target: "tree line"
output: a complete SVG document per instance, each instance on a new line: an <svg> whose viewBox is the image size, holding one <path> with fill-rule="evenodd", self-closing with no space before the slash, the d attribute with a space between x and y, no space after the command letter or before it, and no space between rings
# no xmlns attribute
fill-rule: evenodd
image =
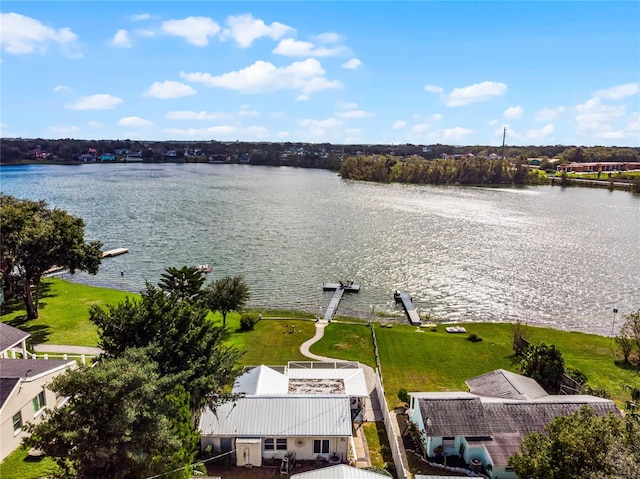
<svg viewBox="0 0 640 479"><path fill-rule="evenodd" d="M425 184L463 184L472 185L491 184L495 185L524 184L539 184L546 181L546 177L530 172L525 157L515 161L508 160L480 158L446 159L440 159L429 161L414 157L403 159L396 157L381 155L350 157L343 162L340 173L343 178L349 179L382 182L395 182Z"/></svg>

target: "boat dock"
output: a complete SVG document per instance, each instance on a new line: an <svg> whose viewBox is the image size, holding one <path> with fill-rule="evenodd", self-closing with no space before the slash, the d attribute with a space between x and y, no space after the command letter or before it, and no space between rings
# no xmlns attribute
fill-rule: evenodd
<svg viewBox="0 0 640 479"><path fill-rule="evenodd" d="M102 258L106 258L113 257L128 253L130 251L126 248L117 248L115 249L110 250L102 252Z"/></svg>
<svg viewBox="0 0 640 479"><path fill-rule="evenodd" d="M328 291L335 290L334 294L324 315L324 321L330 322L334 316L340 302L345 291L348 292L359 292L360 286L351 282L341 282L337 283L323 283L323 291Z"/></svg>
<svg viewBox="0 0 640 479"><path fill-rule="evenodd" d="M421 326L421 321L418 312L413 304L411 295L408 293L395 291L394 298L396 302L402 302L403 306L405 310L410 323L415 326Z"/></svg>

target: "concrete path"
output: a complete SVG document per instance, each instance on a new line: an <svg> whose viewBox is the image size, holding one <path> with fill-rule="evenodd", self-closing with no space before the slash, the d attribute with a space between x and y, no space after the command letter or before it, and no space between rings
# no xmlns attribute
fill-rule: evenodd
<svg viewBox="0 0 640 479"><path fill-rule="evenodd" d="M48 353L82 355L90 355L95 356L101 354L103 351L99 348L93 347L75 346L65 345L43 344L34 345L34 350L38 353Z"/></svg>

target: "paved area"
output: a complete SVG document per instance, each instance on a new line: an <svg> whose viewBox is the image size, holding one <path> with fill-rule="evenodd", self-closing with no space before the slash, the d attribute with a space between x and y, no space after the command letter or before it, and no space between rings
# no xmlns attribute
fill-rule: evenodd
<svg viewBox="0 0 640 479"><path fill-rule="evenodd" d="M92 347L75 346L65 345L56 345L46 343L48 344L40 344L34 345L34 350L38 353L55 353L62 354L85 355L89 355L93 356L101 354L103 352L100 348Z"/></svg>

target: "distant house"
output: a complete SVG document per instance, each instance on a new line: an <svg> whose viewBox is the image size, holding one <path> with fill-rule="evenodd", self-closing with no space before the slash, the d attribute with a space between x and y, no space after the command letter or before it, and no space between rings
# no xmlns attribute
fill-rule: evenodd
<svg viewBox="0 0 640 479"><path fill-rule="evenodd" d="M115 152L116 155L120 156L124 156L128 155L129 151L129 149L116 149Z"/></svg>
<svg viewBox="0 0 640 479"><path fill-rule="evenodd" d="M129 162L142 162L143 160L141 151L131 151L129 150L125 157L123 159L124 161Z"/></svg>
<svg viewBox="0 0 640 479"><path fill-rule="evenodd" d="M235 450L236 464L240 466L248 465L261 466L264 460L282 459L295 454L295 459L310 460L320 457L337 463L354 461L355 455L355 444L352 436L353 420L361 417L368 392L364 373L357 362L289 362L287 366L267 366L247 367L244 373L236 380L232 392L241 396L237 401L223 405L214 413L208 409L200 420L201 448L211 446L217 451L225 452Z"/></svg>
<svg viewBox="0 0 640 479"><path fill-rule="evenodd" d="M34 158L41 159L46 159L50 157L51 153L47 151L43 150L39 148L37 148L32 151Z"/></svg>
<svg viewBox="0 0 640 479"><path fill-rule="evenodd" d="M482 472L491 478L517 478L507 463L509 457L518 450L525 436L533 432L542 432L545 426L557 417L572 414L585 405L591 406L598 415L604 415L610 412L620 414L613 401L589 395L548 395L538 383L532 379L503 370L497 370L466 381L471 392L450 392L410 393L409 419L419 431L421 445L426 455L436 462L443 462L445 456L456 456L478 471Z"/></svg>
<svg viewBox="0 0 640 479"><path fill-rule="evenodd" d="M106 153L101 155L100 156L100 161L105 162L116 161L116 155L111 153Z"/></svg>
<svg viewBox="0 0 640 479"><path fill-rule="evenodd" d="M96 160L96 155L91 153L84 153L86 154L82 154L77 157L78 161L87 162L95 162Z"/></svg>
<svg viewBox="0 0 640 479"><path fill-rule="evenodd" d="M177 158L177 154L176 150L172 150L174 149L166 151L163 155L163 159L168 160L173 160Z"/></svg>
<svg viewBox="0 0 640 479"><path fill-rule="evenodd" d="M640 162L606 162L578 163L574 162L569 164L561 164L557 166L557 171L562 172L586 173L609 172L632 171L640 170Z"/></svg>

